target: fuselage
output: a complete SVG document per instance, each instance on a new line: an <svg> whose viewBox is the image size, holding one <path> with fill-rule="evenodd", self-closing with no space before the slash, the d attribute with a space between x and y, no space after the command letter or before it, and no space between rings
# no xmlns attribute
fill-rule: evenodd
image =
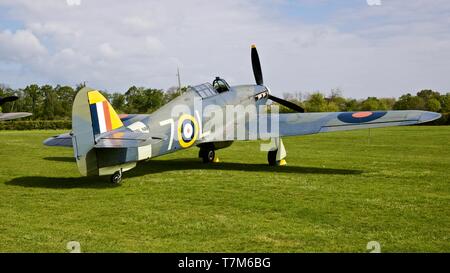
<svg viewBox="0 0 450 273"><path fill-rule="evenodd" d="M209 84L203 84L188 88L188 91L177 97L153 113L146 115L136 115L129 119L124 121L125 126L133 130L137 129L143 132L158 136L166 136L165 140L153 146L154 155L161 155L173 152L185 148L180 141L173 141L178 139L180 130L178 119L180 115L187 115L195 119L198 126L195 130L198 130L195 144L198 145L207 138L203 138L204 128L210 128L209 123L212 117L207 114L211 109L216 113L223 113L223 127L236 127L236 119L231 120L226 118L227 107L242 107L235 110L253 108L258 110L258 107L266 105L269 91L265 86L259 85L240 85L228 87L228 91L218 92ZM218 142L226 142L225 136ZM214 129L219 130L219 128Z"/></svg>

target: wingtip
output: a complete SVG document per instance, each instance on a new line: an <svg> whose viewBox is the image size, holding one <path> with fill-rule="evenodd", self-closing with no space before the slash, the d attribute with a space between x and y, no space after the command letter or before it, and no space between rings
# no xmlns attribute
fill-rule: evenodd
<svg viewBox="0 0 450 273"><path fill-rule="evenodd" d="M442 117L442 114L434 112L424 112L420 117L419 122L422 123L430 122L438 119Z"/></svg>

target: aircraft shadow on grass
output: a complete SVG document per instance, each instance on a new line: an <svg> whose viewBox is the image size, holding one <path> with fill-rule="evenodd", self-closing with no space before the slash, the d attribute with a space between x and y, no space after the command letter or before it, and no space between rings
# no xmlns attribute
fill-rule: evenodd
<svg viewBox="0 0 450 273"><path fill-rule="evenodd" d="M356 170L294 166L271 167L266 164L248 164L228 162L224 162L212 164L203 164L197 159L187 158L189 159L161 160L152 160L145 162L139 162L135 168L127 173L127 177L138 177L171 171L182 170L211 170L234 171L269 173L285 173L310 174L348 175L358 175L364 172ZM107 182L109 177L55 177L33 176L17 177L5 183L9 185L27 187L63 189L80 188L90 188L94 189L113 188L118 186ZM74 158L68 157L46 157L45 160L60 162L75 162Z"/></svg>
<svg viewBox="0 0 450 273"><path fill-rule="evenodd" d="M44 160L60 162L71 162L76 163L76 161L74 157L47 157L43 158Z"/></svg>

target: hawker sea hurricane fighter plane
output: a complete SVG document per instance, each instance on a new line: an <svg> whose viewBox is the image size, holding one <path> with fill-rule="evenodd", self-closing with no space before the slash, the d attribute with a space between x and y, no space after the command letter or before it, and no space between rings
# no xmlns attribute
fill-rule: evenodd
<svg viewBox="0 0 450 273"><path fill-rule="evenodd" d="M300 106L273 96L264 84L259 58L256 48L252 46L251 53L252 65L256 84L250 85L229 86L223 79L216 78L212 84L207 83L187 88L187 92L176 98L152 114L138 114L118 115L107 100L96 90L85 88L79 91L74 101L72 115L72 132L47 139L44 144L48 146L63 146L72 147L80 173L84 176L97 176L110 175L112 183L119 183L122 178L122 172L132 169L138 161L145 160L195 146L199 147L199 156L205 163L217 161L216 150L230 146L235 140L271 140L271 144L266 145L269 165L285 165L286 152L281 137L304 135L335 131L417 124L434 120L440 117L439 113L419 111L397 111L306 113ZM262 110L269 100L274 101L297 112L279 114L275 111L252 111L251 107ZM235 128L243 123L244 133L236 137ZM271 132L267 135L262 127L271 128ZM206 109L214 109L213 114L208 116ZM235 112L228 116L228 110L235 108Z"/></svg>
<svg viewBox="0 0 450 273"><path fill-rule="evenodd" d="M31 116L32 114L30 113L21 112L17 113L0 113L0 121L4 121L16 119ZM16 96L10 96L8 97L0 98L0 108L4 103L11 102L15 101L19 98Z"/></svg>

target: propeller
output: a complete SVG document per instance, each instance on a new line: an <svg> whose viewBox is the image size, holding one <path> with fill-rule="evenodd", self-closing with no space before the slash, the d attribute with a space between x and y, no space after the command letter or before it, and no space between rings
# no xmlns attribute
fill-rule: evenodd
<svg viewBox="0 0 450 273"><path fill-rule="evenodd" d="M258 53L255 45L252 45L251 50L251 58L253 71L255 79L257 85L262 85L264 84L262 72L261 65ZM275 102L297 112L304 113L305 111L303 108L298 105L288 101L269 94L268 99L270 99Z"/></svg>
<svg viewBox="0 0 450 273"><path fill-rule="evenodd" d="M304 113L305 111L305 109L298 105L289 101L279 98L269 94L268 99L270 99L275 102L297 112Z"/></svg>
<svg viewBox="0 0 450 273"><path fill-rule="evenodd" d="M16 97L18 96L8 96L10 97L0 98L0 106L7 102L12 102L20 98Z"/></svg>
<svg viewBox="0 0 450 273"><path fill-rule="evenodd" d="M251 56L253 71L255 79L257 85L263 85L263 78L261 66L259 56L256 47L256 45L252 45L251 52Z"/></svg>

